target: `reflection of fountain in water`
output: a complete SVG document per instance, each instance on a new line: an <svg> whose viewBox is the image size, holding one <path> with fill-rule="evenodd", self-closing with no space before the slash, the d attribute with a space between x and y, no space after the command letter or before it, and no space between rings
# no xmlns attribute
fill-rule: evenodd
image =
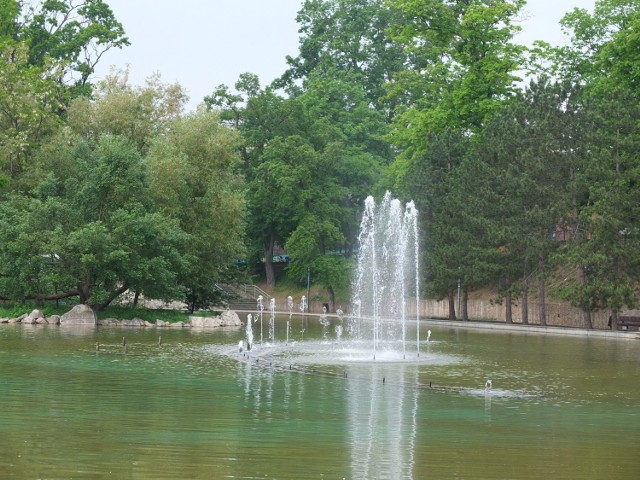
<svg viewBox="0 0 640 480"><path fill-rule="evenodd" d="M394 199L388 191L378 206L372 197L367 197L360 229L358 262L353 288L353 302L354 308L350 323L350 332L355 339L371 341L374 360L378 350L401 349L404 358L406 352L407 321L411 298L415 309L417 353L419 357L419 276L418 272L419 260L417 214L414 203L410 201L404 209L399 200Z"/></svg>
<svg viewBox="0 0 640 480"><path fill-rule="evenodd" d="M368 382L350 381L347 387L350 434L352 478L413 478L414 459L417 431L417 410L420 393L419 389L409 389L392 384L385 384L384 379L390 377L401 384L418 382L418 370L408 365L403 365L391 367L379 364L371 367Z"/></svg>

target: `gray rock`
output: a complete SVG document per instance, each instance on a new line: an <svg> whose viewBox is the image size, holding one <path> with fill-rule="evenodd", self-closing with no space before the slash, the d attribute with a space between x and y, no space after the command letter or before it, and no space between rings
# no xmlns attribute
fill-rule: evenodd
<svg viewBox="0 0 640 480"><path fill-rule="evenodd" d="M133 318L135 319L124 320L120 321L122 326L135 327L144 327L145 325L145 321L139 318Z"/></svg>
<svg viewBox="0 0 640 480"><path fill-rule="evenodd" d="M55 325L59 325L60 323L60 316L58 315L52 315L48 317L47 318L47 322L50 324Z"/></svg>
<svg viewBox="0 0 640 480"><path fill-rule="evenodd" d="M28 317L28 314L23 314L18 317L9 319L9 322L7 323L21 323L24 319Z"/></svg>
<svg viewBox="0 0 640 480"><path fill-rule="evenodd" d="M75 306L68 312L62 315L60 319L60 325L97 325L97 318L94 311L87 305L81 304Z"/></svg>
<svg viewBox="0 0 640 480"><path fill-rule="evenodd" d="M201 328L214 327L240 327L241 323L240 319L234 311L227 310L219 316L213 317L208 317L190 316L189 320L192 326Z"/></svg>
<svg viewBox="0 0 640 480"><path fill-rule="evenodd" d="M99 319L98 324L101 326L116 326L120 325L120 320L113 318L108 318L100 320Z"/></svg>
<svg viewBox="0 0 640 480"><path fill-rule="evenodd" d="M34 309L23 321L23 323L28 323L33 324L40 323L44 320L44 316L42 312L40 310Z"/></svg>
<svg viewBox="0 0 640 480"><path fill-rule="evenodd" d="M226 310L221 314L222 326L235 326L240 327L242 324L241 320L235 311L231 310Z"/></svg>
<svg viewBox="0 0 640 480"><path fill-rule="evenodd" d="M169 327L171 323L158 319L156 321L156 326L159 327Z"/></svg>

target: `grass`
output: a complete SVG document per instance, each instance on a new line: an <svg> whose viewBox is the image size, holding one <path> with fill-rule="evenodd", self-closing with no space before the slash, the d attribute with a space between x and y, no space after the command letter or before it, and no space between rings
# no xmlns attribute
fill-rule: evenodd
<svg viewBox="0 0 640 480"><path fill-rule="evenodd" d="M299 284L290 280L285 276L277 278L276 286L272 289L266 286L266 282L262 279L258 286L271 295L280 298L285 298L290 295L297 301L302 295L307 296L307 287ZM309 289L312 301L320 301L324 302L328 301L328 297L326 289L320 285L316 285L312 284ZM335 290L336 302L348 302L350 298L350 288L348 287L342 290Z"/></svg>
<svg viewBox="0 0 640 480"><path fill-rule="evenodd" d="M52 302L39 305L32 302L18 303L1 302L0 305L0 318L16 318L26 313L30 313L35 309L40 310L45 316L58 315L62 315L71 309L73 305L65 304L61 303L57 304Z"/></svg>

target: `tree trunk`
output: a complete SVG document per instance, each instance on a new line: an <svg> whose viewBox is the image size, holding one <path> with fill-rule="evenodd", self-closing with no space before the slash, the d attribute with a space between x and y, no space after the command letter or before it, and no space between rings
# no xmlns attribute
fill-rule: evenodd
<svg viewBox="0 0 640 480"><path fill-rule="evenodd" d="M584 326L586 329L591 329L593 328L590 308L588 304L583 306L583 310ZM584 289L587 281L586 275L586 271L585 267L580 269L580 281Z"/></svg>
<svg viewBox="0 0 640 480"><path fill-rule="evenodd" d="M103 303L99 304L91 305L92 309L95 311L101 311L108 307L112 301L119 297L122 294L128 290L128 285L124 284L112 292L107 299Z"/></svg>
<svg viewBox="0 0 640 480"><path fill-rule="evenodd" d="M134 307L138 305L138 304L140 293L139 291L136 291L134 295L133 303Z"/></svg>
<svg viewBox="0 0 640 480"><path fill-rule="evenodd" d="M617 308L612 308L611 311L611 315L610 319L611 325L611 330L613 331L617 331L618 329L618 323L619 313Z"/></svg>
<svg viewBox="0 0 640 480"><path fill-rule="evenodd" d="M266 246L264 251L265 259L265 270L267 285L271 288L275 287L276 282L275 277L275 272L273 264L273 253L275 241L274 235L270 234L269 240Z"/></svg>
<svg viewBox="0 0 640 480"><path fill-rule="evenodd" d="M468 290L466 287L463 289L462 308L462 318L465 322L469 320L468 311Z"/></svg>
<svg viewBox="0 0 640 480"><path fill-rule="evenodd" d="M453 288L448 291L449 313L449 320L456 320L455 301L455 297Z"/></svg>
<svg viewBox="0 0 640 480"><path fill-rule="evenodd" d="M523 290L521 303L521 307L522 325L529 325L528 312L528 295L529 291L528 276L525 270L523 280Z"/></svg>
<svg viewBox="0 0 640 480"><path fill-rule="evenodd" d="M544 255L540 253L539 262L539 269L540 277L538 285L539 317L539 323L542 327L547 325L546 302L545 281L544 277L545 263Z"/></svg>
<svg viewBox="0 0 640 480"><path fill-rule="evenodd" d="M78 285L78 295L79 299L78 300L80 304L87 304L90 292L90 286L87 282L82 284Z"/></svg>
<svg viewBox="0 0 640 480"><path fill-rule="evenodd" d="M512 307L512 295L509 291L506 296L505 299L505 315L506 323L508 324L512 324L513 322Z"/></svg>
<svg viewBox="0 0 640 480"><path fill-rule="evenodd" d="M335 293L333 287L329 286L327 289L329 300L329 312L326 313L331 313L335 311Z"/></svg>

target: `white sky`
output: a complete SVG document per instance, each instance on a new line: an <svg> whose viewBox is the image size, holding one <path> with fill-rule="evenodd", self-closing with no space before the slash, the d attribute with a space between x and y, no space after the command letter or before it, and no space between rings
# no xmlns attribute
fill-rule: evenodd
<svg viewBox="0 0 640 480"><path fill-rule="evenodd" d="M258 75L263 86L280 76L286 69L285 55L297 56L299 33L295 17L302 4L303 0L106 0L123 26L131 43L129 47L111 50L105 54L98 66L94 79L98 79L108 73L111 67L124 68L129 65L131 84L142 85L145 79L155 72L159 72L164 82L178 82L186 89L191 99L187 108L193 109L220 84L233 86L241 73L250 72ZM592 12L595 0L529 0L524 12L528 18L522 24L524 30L518 42L528 44L535 40L544 40L554 45L566 41L560 30L559 19L575 7L585 8Z"/></svg>

